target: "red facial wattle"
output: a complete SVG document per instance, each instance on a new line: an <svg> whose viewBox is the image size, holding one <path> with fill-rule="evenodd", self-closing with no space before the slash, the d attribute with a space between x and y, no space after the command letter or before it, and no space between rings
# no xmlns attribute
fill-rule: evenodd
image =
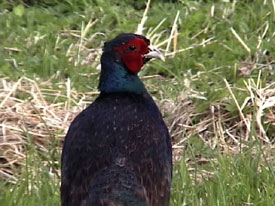
<svg viewBox="0 0 275 206"><path fill-rule="evenodd" d="M119 52L121 54L122 60L129 71L136 73L140 71L144 63L143 56L143 55L148 53L149 52L148 43L144 40L139 38L135 38L127 42L123 45L115 48L115 50Z"/></svg>

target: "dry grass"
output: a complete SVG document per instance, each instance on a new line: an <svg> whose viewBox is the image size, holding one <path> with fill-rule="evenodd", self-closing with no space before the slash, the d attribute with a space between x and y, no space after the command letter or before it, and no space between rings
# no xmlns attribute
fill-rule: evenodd
<svg viewBox="0 0 275 206"><path fill-rule="evenodd" d="M78 93L72 90L70 86L70 81L60 83L60 90L48 89L50 82L39 82L23 77L16 82L13 82L7 79L1 78L0 83L0 148L1 152L0 161L1 164L0 171L1 178L11 178L11 180L16 180L16 176L14 173L18 167L22 167L25 163L25 145L30 139L43 151L47 153L52 136L56 137L58 141L62 142L64 136L73 118L82 110L87 106L97 93L93 92L87 93ZM275 127L275 96L274 83L264 88L260 89L252 82L248 82L247 89L251 90L251 96L245 101L244 105L238 105L239 111L239 115L234 116L222 107L222 101L213 106L203 113L197 113L195 106L190 98L191 94L182 93L175 101L171 100L163 100L159 102L161 109L165 115L171 135L173 139L173 144L175 160L179 159L181 151L185 148L185 144L188 139L194 136L200 137L206 145L213 149L219 147L222 152L227 153L236 153L246 146L246 142L250 141L253 138L257 138L263 142L265 147L274 147L275 137L267 137L263 125L263 118ZM253 116L255 116L257 128L256 134L252 135L250 129ZM66 101L55 103L46 100L50 97L64 97ZM257 108L256 114L242 112L243 108L248 106ZM28 95L26 98L22 98L22 94ZM229 91L231 91L230 86L226 83ZM194 117L200 120L194 122ZM204 161L200 158L197 162Z"/></svg>
<svg viewBox="0 0 275 206"><path fill-rule="evenodd" d="M80 94L72 91L69 86L68 82L64 82L59 86L66 88L65 93L51 89L46 89L50 82L44 82L38 85L36 81L23 77L16 82L13 82L2 78L0 81L0 146L1 153L0 160L1 167L0 169L2 178L13 177L15 169L24 165L25 163L25 146L27 142L31 140L43 151L47 153L48 152L47 147L50 143L51 139L50 137L54 136L61 142L70 123L77 113L87 106L87 102L84 101L95 93ZM52 103L45 100L49 97L63 97L68 99L64 102L58 103ZM23 94L28 96L26 98L18 97Z"/></svg>
<svg viewBox="0 0 275 206"><path fill-rule="evenodd" d="M263 142L263 151L266 151L267 159L271 161L275 159L269 154L270 149L275 149L275 134L267 135L264 127L268 122L271 128L275 126L275 82L272 83L264 88L259 88L259 82L255 83L252 78L246 82L246 88L250 95L245 100L242 105L239 105L232 91L232 89L226 80L224 80L229 93L234 101L239 112L239 115L234 115L226 109L225 105L228 104L228 97L212 104L209 109L199 114L195 105L192 101L190 97L201 98L195 91L185 92L180 95L174 103L172 100L165 100L160 104L164 114L167 114L166 120L173 140L174 158L176 160L182 156L181 153L182 149L186 148L186 141L195 136L200 138L204 143L206 145L213 150L217 148L223 153L231 153L236 154L244 149L249 147L249 142L258 141ZM243 112L243 110L250 108L249 112ZM255 128L255 131L251 132L251 128ZM237 90L242 88L233 88ZM255 125L251 125L254 121Z"/></svg>

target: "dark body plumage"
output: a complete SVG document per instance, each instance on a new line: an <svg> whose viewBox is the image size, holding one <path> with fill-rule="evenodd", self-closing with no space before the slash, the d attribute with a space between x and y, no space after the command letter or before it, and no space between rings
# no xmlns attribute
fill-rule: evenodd
<svg viewBox="0 0 275 206"><path fill-rule="evenodd" d="M168 130L156 105L149 94L144 89L140 89L139 92L126 91L118 92L106 92L102 91L98 98L87 108L78 115L73 121L65 138L62 155L62 183L61 190L62 206L168 206L170 191L172 164L171 144Z"/></svg>

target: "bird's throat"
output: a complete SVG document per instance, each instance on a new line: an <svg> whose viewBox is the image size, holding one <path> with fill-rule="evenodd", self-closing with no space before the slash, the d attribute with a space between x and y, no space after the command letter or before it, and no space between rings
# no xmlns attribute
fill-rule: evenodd
<svg viewBox="0 0 275 206"><path fill-rule="evenodd" d="M123 92L128 92L140 94L145 93L147 92L144 85L137 75L138 74L131 73L122 65L120 63L107 61L108 62L103 62L101 63L102 69L100 77L99 90L102 92L106 93Z"/></svg>

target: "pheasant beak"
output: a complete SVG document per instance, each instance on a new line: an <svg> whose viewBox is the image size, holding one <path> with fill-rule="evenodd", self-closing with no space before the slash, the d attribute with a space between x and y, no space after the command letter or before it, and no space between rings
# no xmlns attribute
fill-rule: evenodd
<svg viewBox="0 0 275 206"><path fill-rule="evenodd" d="M157 58L163 60L161 61L165 61L165 57L164 56L158 49L154 48L155 49L150 49L149 53L145 54L144 57L148 59Z"/></svg>

